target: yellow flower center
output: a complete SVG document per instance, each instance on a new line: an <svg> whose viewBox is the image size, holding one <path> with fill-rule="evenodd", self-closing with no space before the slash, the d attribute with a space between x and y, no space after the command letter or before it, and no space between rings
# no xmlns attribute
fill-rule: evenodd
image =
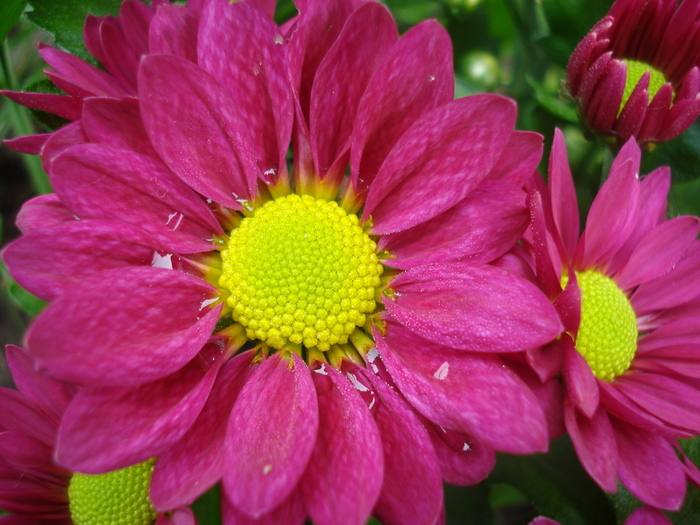
<svg viewBox="0 0 700 525"><path fill-rule="evenodd" d="M123 469L104 474L94 475L75 473L71 478L68 489L71 519L75 525L149 525L159 516L150 503L149 490L155 459L148 461Z"/></svg>
<svg viewBox="0 0 700 525"><path fill-rule="evenodd" d="M581 318L576 343L576 349L586 360L595 376L602 380L609 381L628 370L637 348L637 333L636 315L628 298L615 282L606 276L593 270L582 272L576 272L577 281L581 291Z"/></svg>
<svg viewBox="0 0 700 525"><path fill-rule="evenodd" d="M289 343L327 350L334 344L347 342L349 335L366 321L366 315L376 310L375 291L379 285L382 268L375 252L377 244L363 231L355 214L348 214L335 202L292 194L266 203L231 232L227 246L222 252L222 274L218 284L231 293L228 299L234 320L246 327L248 338L261 340L279 350Z"/></svg>
<svg viewBox="0 0 700 525"><path fill-rule="evenodd" d="M625 86L619 112L620 112L629 99L634 89L643 75L648 71L651 73L649 83L648 92L650 101L667 81L665 75L657 69L644 62L627 59L622 60L627 66L627 74Z"/></svg>

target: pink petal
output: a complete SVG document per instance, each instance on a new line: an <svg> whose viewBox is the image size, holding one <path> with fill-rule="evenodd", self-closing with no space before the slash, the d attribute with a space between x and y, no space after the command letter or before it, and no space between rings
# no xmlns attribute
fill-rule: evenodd
<svg viewBox="0 0 700 525"><path fill-rule="evenodd" d="M24 203L17 216L16 222L17 226L23 234L27 234L33 231L43 228L49 228L66 222L76 220L71 211L62 203L56 194L49 194L35 197Z"/></svg>
<svg viewBox="0 0 700 525"><path fill-rule="evenodd" d="M579 215L575 189L569 165L564 134L557 128L555 134L549 161L548 174L549 185L551 194L553 217L558 231L568 254L571 257L577 244L580 232Z"/></svg>
<svg viewBox="0 0 700 525"><path fill-rule="evenodd" d="M121 222L81 220L63 223L51 228L45 228L29 233L10 244L3 252L3 258L14 279L32 293L47 301L52 301L76 283L86 278L112 268L138 266L151 266L155 251L164 249L150 235L136 227Z"/></svg>
<svg viewBox="0 0 700 525"><path fill-rule="evenodd" d="M192 510L188 508L181 508L160 515L154 525L197 525L198 522Z"/></svg>
<svg viewBox="0 0 700 525"><path fill-rule="evenodd" d="M70 401L75 394L76 390L73 386L54 379L47 375L37 371L34 363L23 349L9 344L6 348L6 361L15 385L20 392L38 405L46 414L51 416L55 421L59 421Z"/></svg>
<svg viewBox="0 0 700 525"><path fill-rule="evenodd" d="M283 501L280 505L268 512L256 518L250 516L237 509L223 493L222 495L222 511L223 523L226 525L301 525L305 523L306 511L303 506L303 500L295 491Z"/></svg>
<svg viewBox="0 0 700 525"><path fill-rule="evenodd" d="M215 1L209 3L201 15L198 43L198 58L200 67L209 73L223 87L241 120L235 124L248 130L249 142L247 155L252 155L257 167L257 175L266 181L273 182L275 173L286 170L286 157L293 124L293 108L291 87L285 65L285 47L278 27L267 14L247 2L233 4Z"/></svg>
<svg viewBox="0 0 700 525"><path fill-rule="evenodd" d="M630 140L623 147L618 154L610 170L610 175L601 188L590 208L585 230L585 242L581 267L587 267L604 264L624 243L632 231L638 214L639 180L640 149L634 140Z"/></svg>
<svg viewBox="0 0 700 525"><path fill-rule="evenodd" d="M35 402L19 392L8 388L1 388L0 393L0 429L7 430L29 436L50 446L54 445L57 432L57 421L51 421Z"/></svg>
<svg viewBox="0 0 700 525"><path fill-rule="evenodd" d="M564 417L567 430L583 467L600 487L607 492L615 492L617 488L618 448L616 444L612 426L608 417L604 410L600 408L595 412L592 418L587 417L579 412L566 398L564 404Z"/></svg>
<svg viewBox="0 0 700 525"><path fill-rule="evenodd" d="M689 247L697 238L700 228L700 219L692 216L682 216L666 221L650 231L641 240L630 256L629 262L615 278L617 285L623 289L630 289L640 284L660 276L672 269Z"/></svg>
<svg viewBox="0 0 700 525"><path fill-rule="evenodd" d="M85 133L81 119L80 121L71 123L57 130L44 146L41 153L42 163L45 170L49 175L52 183L53 179L52 163L55 158L69 148L81 144L89 142L89 139Z"/></svg>
<svg viewBox="0 0 700 525"><path fill-rule="evenodd" d="M451 44L448 33L433 19L421 23L407 31L378 66L359 104L351 141L351 179L357 193L361 193L369 187L383 162L397 141L420 116L453 99L454 81Z"/></svg>
<svg viewBox="0 0 700 525"><path fill-rule="evenodd" d="M637 509L625 520L624 525L672 525L672 522L658 509L651 507L645 505Z"/></svg>
<svg viewBox="0 0 700 525"><path fill-rule="evenodd" d="M536 170L542 156L543 143L543 137L538 133L519 131L514 131L511 135L502 155L489 174L488 179L507 182L521 188Z"/></svg>
<svg viewBox="0 0 700 525"><path fill-rule="evenodd" d="M150 7L136 0L126 0L121 4L120 11L120 20L123 32L126 39L134 50L140 55L149 52L148 38L149 28L154 12Z"/></svg>
<svg viewBox="0 0 700 525"><path fill-rule="evenodd" d="M139 89L142 118L151 142L167 166L189 185L203 195L230 208L242 209L238 199L250 199L254 196L257 170L246 125L222 86L206 72L182 58L170 55L150 55L142 58L139 75ZM171 86L179 86L176 91Z"/></svg>
<svg viewBox="0 0 700 525"><path fill-rule="evenodd" d="M567 395L574 407L580 410L589 419L593 417L599 405L599 389L596 379L584 357L575 349L569 337L562 337L562 341L564 349L564 358L563 377L566 385Z"/></svg>
<svg viewBox="0 0 700 525"><path fill-rule="evenodd" d="M368 82L380 62L398 39L397 28L389 11L379 3L369 2L353 12L348 19L332 48L328 52L317 70L311 95L309 116L312 148L318 175L322 177L346 147L350 138L357 109Z"/></svg>
<svg viewBox="0 0 700 525"><path fill-rule="evenodd" d="M395 258L389 262L392 267L406 269L419 265L468 259L474 262L488 262L502 255L518 241L527 226L529 217L525 204L525 195L522 190L508 183L487 180L482 183L464 199L450 209L432 219L407 230L381 237L380 249L388 249Z"/></svg>
<svg viewBox="0 0 700 525"><path fill-rule="evenodd" d="M33 155L37 155L40 153L41 149L46 142L53 135L50 133L41 133L43 134L32 135L3 140L4 145L18 152Z"/></svg>
<svg viewBox="0 0 700 525"><path fill-rule="evenodd" d="M494 467L496 460L496 454L494 450L467 435L430 424L426 424L434 448L439 460L441 476L446 483L462 486L474 485L485 479Z"/></svg>
<svg viewBox="0 0 700 525"><path fill-rule="evenodd" d="M173 374L152 382L129 388L119 386L87 388L80 391L68 408L62 421L56 452L57 461L75 471L90 473L100 473L115 470L148 460L176 442L188 430L199 414L208 396L223 360L223 354L218 346L212 344L186 366Z"/></svg>
<svg viewBox="0 0 700 525"><path fill-rule="evenodd" d="M383 475L383 463L382 444L378 429L364 401L346 378L333 368L325 364L312 370L312 376L318 397L319 415L318 436L306 470L299 484L299 490L311 520L320 525L366 524L382 489Z"/></svg>
<svg viewBox="0 0 700 525"><path fill-rule="evenodd" d="M469 354L435 344L418 337L401 326L388 320L385 338L375 331L377 347L388 370L403 394L414 407L432 422L445 428L460 431L473 436L489 447L512 453L527 453L547 450L547 434L543 413L535 397L513 372L507 369L501 360L493 356L477 354Z"/></svg>
<svg viewBox="0 0 700 525"><path fill-rule="evenodd" d="M615 424L615 435L620 462L619 467L619 476L621 481L632 494L645 503L661 508L671 510L679 510L685 496L686 486L685 476L682 466L673 449L663 437L637 428L623 422Z"/></svg>
<svg viewBox="0 0 700 525"><path fill-rule="evenodd" d="M126 150L94 144L85 144L71 148L54 159L52 183L61 200L75 213L83 219L102 219L122 221L136 225L151 233L160 242L170 249L182 253L210 251L212 235L221 231L212 213L201 199L160 163L150 158Z"/></svg>
<svg viewBox="0 0 700 525"><path fill-rule="evenodd" d="M199 17L194 11L184 6L166 4L159 7L150 25L149 42L151 54L168 54L181 57L193 63L197 63L197 41Z"/></svg>
<svg viewBox="0 0 700 525"><path fill-rule="evenodd" d="M205 308L216 289L201 279L172 270L134 267L109 270L75 285L41 313L28 332L28 351L40 368L49 370L57 378L83 385L135 385L159 379L180 369L198 353L210 335L218 319L221 307Z"/></svg>
<svg viewBox="0 0 700 525"><path fill-rule="evenodd" d="M225 453L224 488L227 495L236 508L253 517L257 517L270 511L280 504L292 491L304 472L314 447L319 423L317 396L309 371L305 364L297 355L278 352L263 362L242 390L234 406L229 424Z"/></svg>
<svg viewBox="0 0 700 525"><path fill-rule="evenodd" d="M39 468L48 473L53 462L53 448L50 446L30 436L21 433L9 431L0 432L0 454L1 458L0 462L5 466L9 466L21 472L28 469ZM64 473L63 469L59 467L55 467L55 474L59 475Z"/></svg>
<svg viewBox="0 0 700 525"><path fill-rule="evenodd" d="M363 214L363 219L373 218L372 232L384 234L403 230L425 221L450 208L469 194L488 174L502 153L512 133L515 122L516 108L512 100L493 95L475 95L453 101L424 115L401 137L387 157L369 191Z"/></svg>
<svg viewBox="0 0 700 525"><path fill-rule="evenodd" d="M155 509L165 510L192 503L222 477L224 464L224 445L229 418L234 403L243 387L258 365L251 364L252 352L244 352L223 365L202 410L197 419L179 441L160 454L154 470L150 488L150 497Z"/></svg>
<svg viewBox="0 0 700 525"><path fill-rule="evenodd" d="M384 482L381 494L376 506L374 515L381 523L399 523L432 524L436 522L442 508L443 493L438 460L426 429L406 403L382 379L360 370L364 379L369 381L379 398L374 413L376 423L382 438L384 457ZM411 451L411 461L406 461L405 451Z"/></svg>
<svg viewBox="0 0 700 525"><path fill-rule="evenodd" d="M471 351L502 352L517 351L541 345L556 337L562 331L559 319L552 305L542 293L529 281L490 265L463 263L452 263L414 268L399 275L390 283L395 295L390 299L384 298L383 302L391 316L415 333L437 343Z"/></svg>
<svg viewBox="0 0 700 525"><path fill-rule="evenodd" d="M654 416L672 425L696 434L700 433L700 409L697 402L700 397L700 392L696 389L674 379L657 374L643 373L638 373L631 375L623 375L615 379L617 389Z"/></svg>
<svg viewBox="0 0 700 525"><path fill-rule="evenodd" d="M111 73L123 84L129 93L133 93L137 92L137 74L140 58L136 51L132 48L128 40L125 36L118 20L114 20L106 19L104 23L100 26L100 37L102 44L102 51L105 55L100 61L110 73Z"/></svg>
<svg viewBox="0 0 700 525"><path fill-rule="evenodd" d="M158 156L151 145L142 122L138 101L131 98L116 99L95 97L86 100L84 104L82 124L90 141L129 150L158 160Z"/></svg>
<svg viewBox="0 0 700 525"><path fill-rule="evenodd" d="M43 111L59 116L68 120L75 121L80 119L82 110L82 99L60 95L40 93L19 92L3 91L0 94L19 104L33 109L37 109Z"/></svg>

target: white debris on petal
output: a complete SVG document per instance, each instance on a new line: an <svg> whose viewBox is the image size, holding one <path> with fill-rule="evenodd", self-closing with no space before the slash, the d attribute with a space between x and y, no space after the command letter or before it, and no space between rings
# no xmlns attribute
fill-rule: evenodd
<svg viewBox="0 0 700 525"><path fill-rule="evenodd" d="M371 364L377 358L379 354L377 349L375 348L377 347L373 347L368 351L367 356L368 360Z"/></svg>
<svg viewBox="0 0 700 525"><path fill-rule="evenodd" d="M462 451L466 451L470 450L471 447L470 447L468 443L464 443L463 446Z"/></svg>
<svg viewBox="0 0 700 525"><path fill-rule="evenodd" d="M203 301L202 302L200 305L200 310L201 310L210 305L214 303L219 299L217 298L210 298L212 299L207 299Z"/></svg>
<svg viewBox="0 0 700 525"><path fill-rule="evenodd" d="M268 464L263 467L263 474L265 475L267 475L273 470L273 466L270 464Z"/></svg>
<svg viewBox="0 0 700 525"><path fill-rule="evenodd" d="M169 269L172 270L173 268L172 262L171 257L172 259L172 254L166 254L162 256L156 252L154 252L153 257L151 264L152 267L157 268Z"/></svg>
<svg viewBox="0 0 700 525"><path fill-rule="evenodd" d="M433 375L436 379L442 380L446 378L448 374L449 370L449 363L445 360L435 372Z"/></svg>
<svg viewBox="0 0 700 525"><path fill-rule="evenodd" d="M325 363L322 363L322 365L320 368L314 369L314 372L323 375L328 375L328 371L327 373L325 366Z"/></svg>
<svg viewBox="0 0 700 525"><path fill-rule="evenodd" d="M352 384L358 391L363 392L369 391L369 388L368 388L357 380L357 379L353 374L349 373L347 375L348 378Z"/></svg>

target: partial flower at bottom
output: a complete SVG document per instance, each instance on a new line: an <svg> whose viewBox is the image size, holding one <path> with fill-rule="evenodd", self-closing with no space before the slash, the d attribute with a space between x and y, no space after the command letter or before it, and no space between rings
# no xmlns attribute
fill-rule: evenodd
<svg viewBox="0 0 700 525"><path fill-rule="evenodd" d="M67 96L51 99L55 108L77 107L72 123L51 135L17 139L14 147L41 154L56 193L27 202L17 221L25 234L2 253L10 271L20 283L51 303L28 331L28 351L49 373L82 386L61 424L57 458L82 472L104 472L157 457L151 493L156 509L189 504L221 479L225 523L283 523L362 524L373 514L384 523L436 523L442 519L442 482L473 484L488 476L498 451L525 453L547 450L548 435L540 390L535 391L498 356L544 345L562 331L554 306L532 282L492 264L516 243L529 223L523 188L541 156L541 136L514 130L516 107L510 99L489 95L453 100L452 54L447 34L434 20L420 24L400 37L389 11L377 2L299 1L299 17L280 29L258 3L213 0L182 6L125 1L121 19L90 19L86 36L107 71L97 70L58 50L42 50ZM138 61L119 62L108 48L146 41L146 48L125 48L121 55L140 54ZM44 98L24 94L21 103L37 105Z"/></svg>

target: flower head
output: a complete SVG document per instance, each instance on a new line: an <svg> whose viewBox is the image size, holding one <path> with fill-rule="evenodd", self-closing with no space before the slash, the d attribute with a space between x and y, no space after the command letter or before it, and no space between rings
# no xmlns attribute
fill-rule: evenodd
<svg viewBox="0 0 700 525"><path fill-rule="evenodd" d="M36 372L33 363L21 349L8 346L6 354L9 367L19 391L6 388L0 388L0 441L2 445L0 455L0 507L14 515L0 519L0 523L17 523L16 519L25 519L29 522L72 525L113 524L147 525L155 521L156 525L195 524L194 516L189 509L180 509L165 513L156 512L150 501L149 490L154 460L100 475L89 475L73 472L57 464L53 457L60 421L68 404L77 390L72 386Z"/></svg>
<svg viewBox="0 0 700 525"><path fill-rule="evenodd" d="M148 13L148 47L136 62L117 62L123 77L136 79L127 94L70 94L57 104L77 104L81 114L71 124L47 137L21 139L13 144L40 152L57 194L29 201L17 221L26 234L2 253L15 279L51 303L29 330L28 352L56 377L82 385L61 423L58 459L85 472L112 470L157 456L151 492L156 509L188 504L222 478L224 519L236 523L260 516L277 523L301 523L308 514L315 523L364 523L371 513L388 522L435 523L442 508L442 480L466 485L484 479L494 464L496 450L521 453L546 449L548 433L539 395L497 355L542 345L558 335L562 326L549 300L530 282L493 264L520 238L528 222L523 185L535 168L541 153L541 136L513 130L517 109L510 99L489 95L453 100L452 56L447 33L434 21L423 22L400 37L390 13L378 2L299 1L299 16L280 28L257 3L212 0L179 6L160 3ZM84 76L69 74L74 59L53 50L54 69L87 92L106 72L82 68ZM120 22L103 22L101 32L142 28L123 14Z"/></svg>
<svg viewBox="0 0 700 525"><path fill-rule="evenodd" d="M691 0L617 0L605 17L595 25L574 51L567 67L567 88L578 103L584 118L590 128L600 135L613 137L620 146L632 136L641 144L669 141L684 132L700 114L700 48L697 43L700 37L700 4Z"/></svg>
<svg viewBox="0 0 700 525"><path fill-rule="evenodd" d="M578 210L562 133L557 130L549 164L549 188L537 183L529 196L533 218L530 242L538 278L562 317L566 331L558 343L563 357L562 373L566 392L563 408L565 425L584 468L603 489L614 493L618 478L637 498L655 507L673 510L680 508L685 492L686 477L700 483L700 473L679 451L678 439L700 434L697 373L700 332L697 321L700 292L700 243L697 239L700 223L696 217L684 216L666 220L666 197L671 179L668 168L660 168L640 180L639 173L640 149L633 140L626 143L615 159L608 178L592 204L583 233L579 236Z"/></svg>

